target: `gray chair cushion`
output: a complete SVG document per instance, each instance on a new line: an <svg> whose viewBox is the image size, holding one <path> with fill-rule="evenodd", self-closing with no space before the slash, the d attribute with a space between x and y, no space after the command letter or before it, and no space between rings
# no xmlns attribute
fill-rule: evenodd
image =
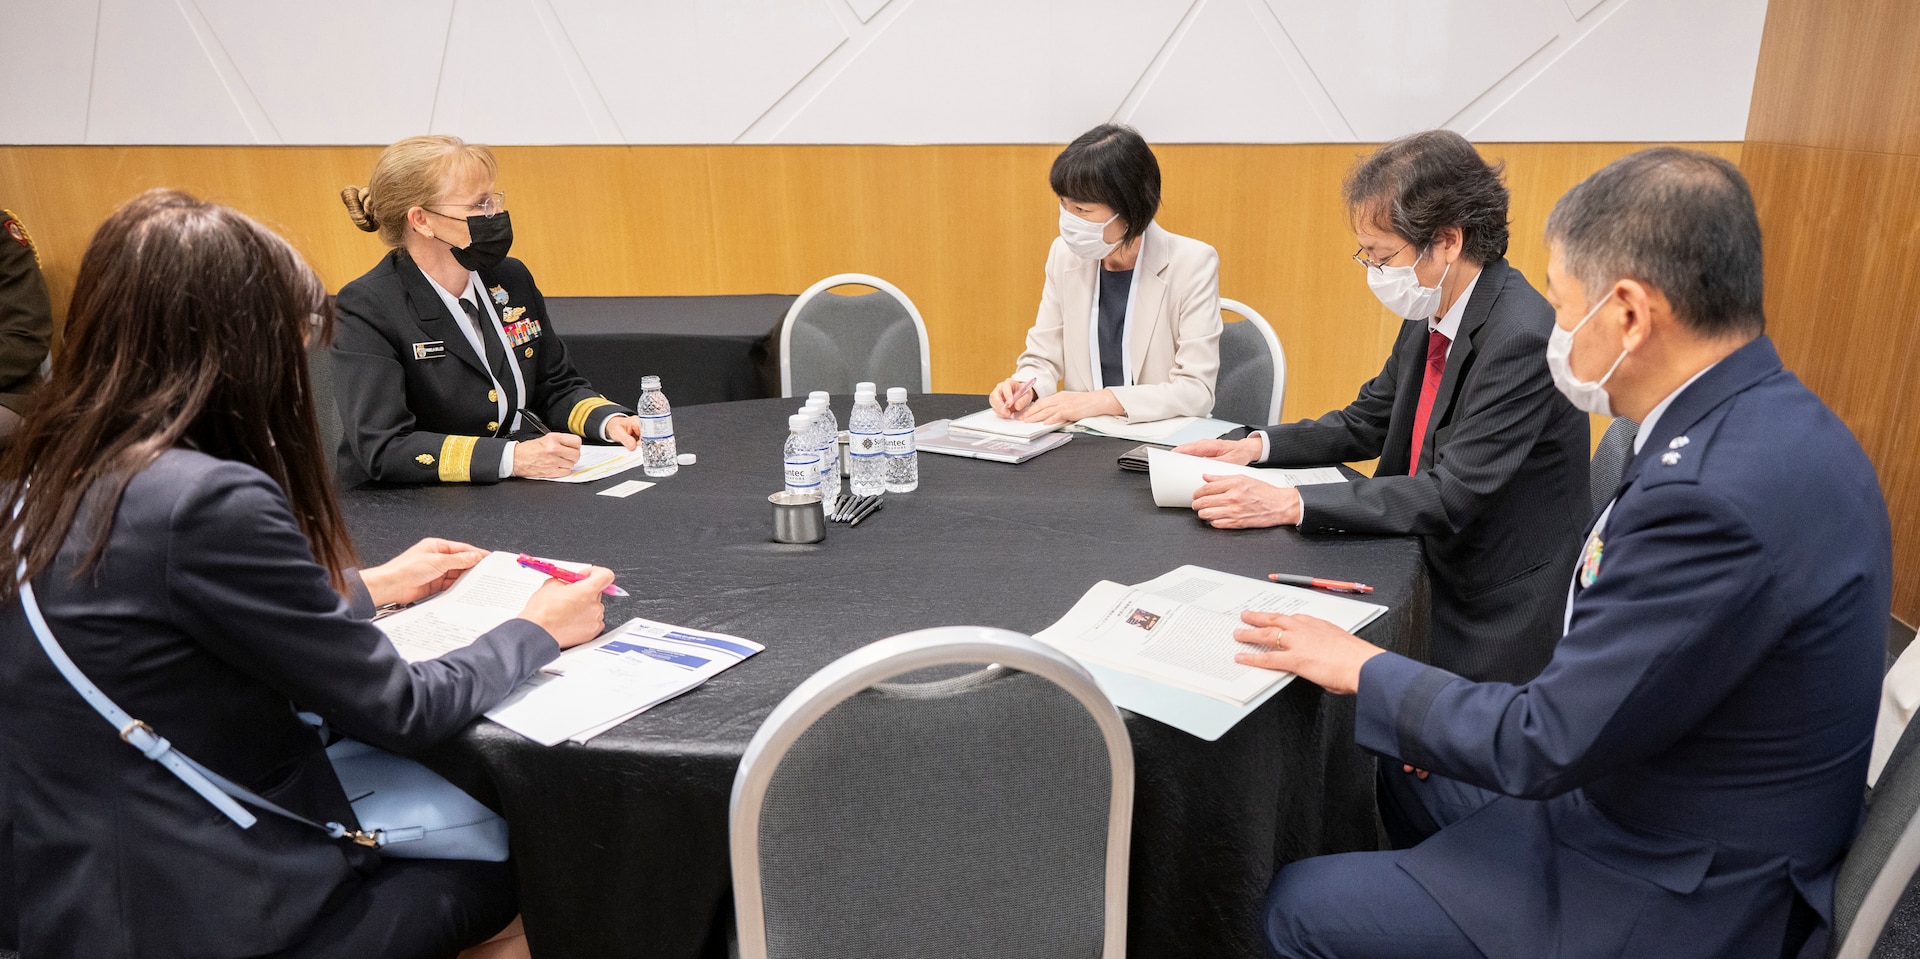
<svg viewBox="0 0 1920 959"><path fill-rule="evenodd" d="M325 451L327 467L334 475L338 476L338 462L343 454L344 432L343 422L336 404L330 347L316 344L308 349L307 354L310 382L313 393L313 404L319 430L321 447Z"/></svg>
<svg viewBox="0 0 1920 959"><path fill-rule="evenodd" d="M996 667L947 681L916 686L876 686L847 699L813 724L783 756L770 781L758 829L769 956L777 959L927 956L1003 959L1099 956L1103 944L1105 865L1111 780L1110 762L1098 723L1072 695L1041 677Z"/></svg>
<svg viewBox="0 0 1920 959"><path fill-rule="evenodd" d="M790 395L803 396L816 389L836 394L851 394L855 383L872 380L882 390L896 385L918 393L923 381L918 328L903 304L885 291L846 297L823 291L803 305L795 319L790 341L791 383Z"/></svg>
<svg viewBox="0 0 1920 959"><path fill-rule="evenodd" d="M1637 424L1623 417L1616 417L1608 426L1592 458L1590 469L1590 494L1592 501L1592 515L1596 515L1613 499L1631 456L1631 447L1637 431Z"/></svg>
<svg viewBox="0 0 1920 959"><path fill-rule="evenodd" d="M1219 343L1220 365L1216 383L1213 417L1231 422L1254 426L1266 426L1270 415L1274 375L1272 355L1265 340L1255 323L1244 321L1224 323Z"/></svg>

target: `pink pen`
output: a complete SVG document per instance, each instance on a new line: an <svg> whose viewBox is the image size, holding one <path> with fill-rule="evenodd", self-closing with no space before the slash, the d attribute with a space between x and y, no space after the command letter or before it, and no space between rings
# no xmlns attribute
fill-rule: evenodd
<svg viewBox="0 0 1920 959"><path fill-rule="evenodd" d="M518 556L517 562L524 567L568 583L574 583L586 578L586 574L563 568L523 553ZM610 584L601 591L605 595L616 597L626 597L631 595L617 586Z"/></svg>

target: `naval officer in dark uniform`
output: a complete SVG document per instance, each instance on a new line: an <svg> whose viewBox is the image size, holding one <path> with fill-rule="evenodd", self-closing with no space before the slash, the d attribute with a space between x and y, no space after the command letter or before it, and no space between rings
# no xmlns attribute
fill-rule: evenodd
<svg viewBox="0 0 1920 959"><path fill-rule="evenodd" d="M377 266L339 291L338 329L332 355L337 400L344 430L341 481L348 487L369 478L385 482L493 482L509 477L564 477L579 459L582 438L635 448L641 431L633 412L599 395L572 365L530 273L521 262L506 255L513 239L510 217L495 184L497 167L490 149L449 136L422 136L399 141L381 153L368 187L347 187L341 196L356 226L379 235L393 249Z"/></svg>
<svg viewBox="0 0 1920 959"><path fill-rule="evenodd" d="M1285 957L1659 957L1673 959L1822 955L1835 874L1861 814L1892 584L1890 522L1873 467L1847 427L1787 370L1763 330L1761 236L1749 189L1732 163L1704 154L1661 147L1619 159L1566 194L1549 219L1548 290L1557 318L1547 354L1556 384L1578 408L1640 423L1625 477L1584 535L1563 618L1565 634L1545 670L1529 684L1479 683L1381 650L1316 619L1249 613L1236 638L1261 648L1240 661L1295 672L1335 693L1358 693L1356 741L1391 761L1433 771L1431 779L1393 776L1382 815L1423 824L1430 836L1411 850L1318 857L1285 867L1271 887L1266 932L1274 954Z"/></svg>
<svg viewBox="0 0 1920 959"><path fill-rule="evenodd" d="M0 209L0 450L9 445L32 393L42 380L52 333L51 303L30 233L11 211Z"/></svg>

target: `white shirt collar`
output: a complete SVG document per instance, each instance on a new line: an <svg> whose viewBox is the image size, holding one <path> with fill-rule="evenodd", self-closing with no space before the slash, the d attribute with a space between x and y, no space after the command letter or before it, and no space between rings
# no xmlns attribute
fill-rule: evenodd
<svg viewBox="0 0 1920 959"><path fill-rule="evenodd" d="M1449 342L1455 340L1467 305L1479 279L1485 274L1483 269L1468 283L1444 315L1436 319L1428 319L1430 332L1438 332L1447 337Z"/></svg>
<svg viewBox="0 0 1920 959"><path fill-rule="evenodd" d="M1649 412L1640 425L1634 439L1633 452L1636 456L1639 453L1652 433L1659 419L1679 395L1719 363L1717 362L1700 371L1664 398Z"/></svg>

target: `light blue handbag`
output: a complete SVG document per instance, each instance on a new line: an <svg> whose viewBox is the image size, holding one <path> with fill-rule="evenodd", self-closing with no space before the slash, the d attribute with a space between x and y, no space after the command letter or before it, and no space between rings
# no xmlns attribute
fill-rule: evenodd
<svg viewBox="0 0 1920 959"><path fill-rule="evenodd" d="M241 803L394 857L456 859L501 862L508 858L507 823L450 782L415 762L354 740L341 740L326 750L362 828L353 831L336 822L320 823L288 810L223 777L182 754L144 722L133 718L107 697L79 670L52 634L39 607L22 560L16 572L24 612L44 651L73 688L134 748L161 765L245 830L258 821Z"/></svg>

